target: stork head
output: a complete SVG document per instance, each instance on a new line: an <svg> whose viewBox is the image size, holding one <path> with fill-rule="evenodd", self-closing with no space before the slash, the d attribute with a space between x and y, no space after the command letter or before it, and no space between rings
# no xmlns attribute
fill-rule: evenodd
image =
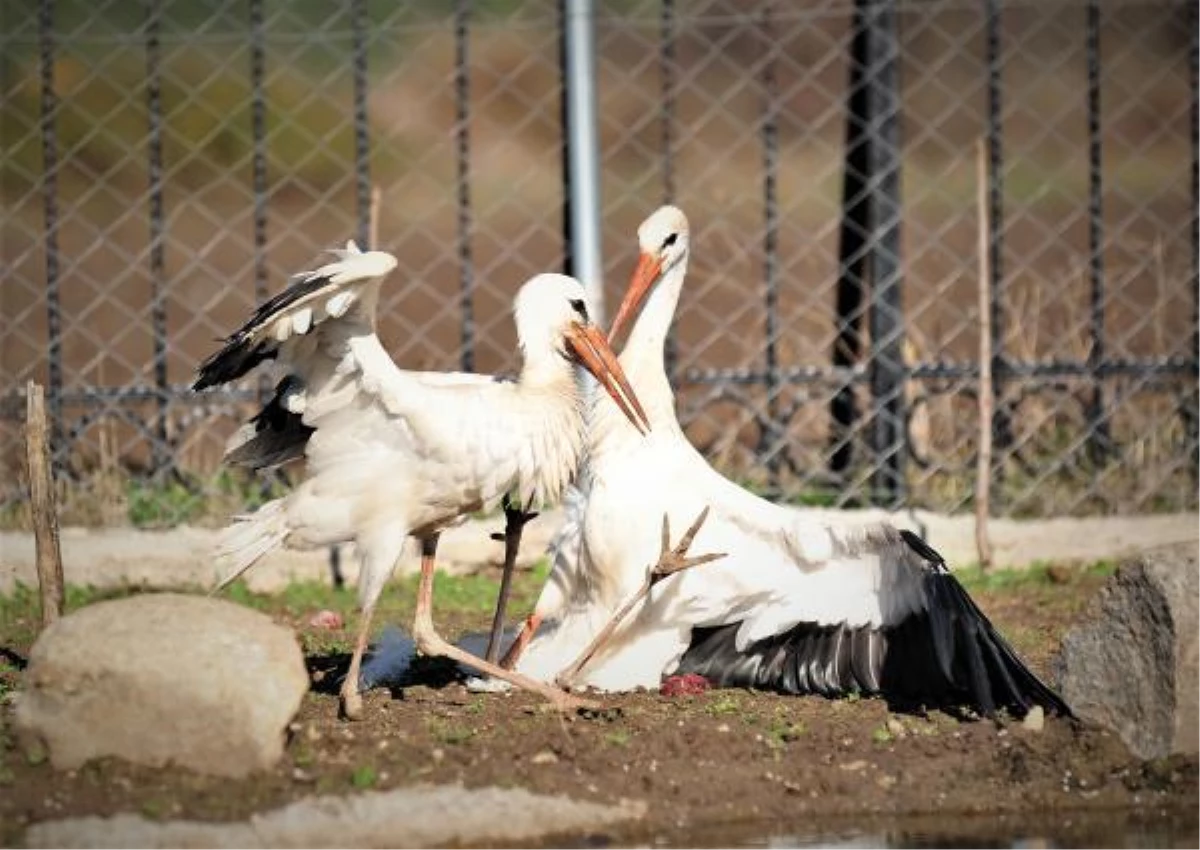
<svg viewBox="0 0 1200 850"><path fill-rule="evenodd" d="M681 210L673 206L667 205L659 208L638 227L639 259L628 288L609 333L609 341L615 341L620 331L631 322L652 289L665 273L685 260L689 247L689 227L687 218Z"/></svg>
<svg viewBox="0 0 1200 850"><path fill-rule="evenodd" d="M547 273L537 275L523 285L516 298L514 308L518 337L527 365L557 356L586 369L593 375L635 427L644 433L650 429L648 419L623 370L601 331L590 319L592 306L587 291L579 281L566 275Z"/></svg>

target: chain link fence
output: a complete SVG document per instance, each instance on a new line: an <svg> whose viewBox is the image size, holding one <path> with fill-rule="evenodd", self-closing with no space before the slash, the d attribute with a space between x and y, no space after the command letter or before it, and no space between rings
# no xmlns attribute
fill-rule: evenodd
<svg viewBox="0 0 1200 850"><path fill-rule="evenodd" d="M666 199L683 207L693 224L693 257L668 354L681 419L694 443L728 476L773 497L797 503L914 505L955 512L971 504L980 431L980 286L993 329L992 511L1012 515L1184 510L1197 508L1197 61L1195 4L1165 0L928 0L814 0L808 3L630 0L595 4L605 300L614 305L635 263L637 223ZM23 385L30 379L47 384L66 522L148 524L218 520L284 483L278 475L248 482L218 471L225 437L250 413L261 386L199 396L186 389L196 365L253 307L351 235L399 257L381 306L381 336L399 364L416 369L515 370L511 298L525 277L567 264L561 36L566 9L546 0L316 4L284 0L0 1L2 255L0 450L4 522L21 522Z"/></svg>

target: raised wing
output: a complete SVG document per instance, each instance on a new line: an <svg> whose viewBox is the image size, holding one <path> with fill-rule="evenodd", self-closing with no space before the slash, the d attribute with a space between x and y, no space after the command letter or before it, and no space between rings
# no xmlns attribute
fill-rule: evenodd
<svg viewBox="0 0 1200 850"><path fill-rule="evenodd" d="M318 421L353 404L361 408L366 398L382 405L386 413L406 417L423 402L426 390L465 389L495 383L491 377L471 374L401 371L383 348L374 330L380 282L397 264L395 258L382 251L361 252L352 240L345 249L333 251L338 260L295 277L289 287L259 307L250 318L225 341L224 347L202 363L192 388L199 390L240 379L262 363L274 362L282 376L270 401L229 440L225 459L227 463L258 469L272 467L303 456Z"/></svg>
<svg viewBox="0 0 1200 850"><path fill-rule="evenodd" d="M192 388L198 390L227 383L242 377L262 362L277 358L288 361L290 370L305 371L306 362L314 355L312 344L302 344L314 327L340 322L359 334L373 335L380 279L396 267L397 261L392 255L378 251L362 252L352 240L344 249L334 251L338 261L296 276L289 287L260 306L245 323L226 340L224 347L201 364Z"/></svg>

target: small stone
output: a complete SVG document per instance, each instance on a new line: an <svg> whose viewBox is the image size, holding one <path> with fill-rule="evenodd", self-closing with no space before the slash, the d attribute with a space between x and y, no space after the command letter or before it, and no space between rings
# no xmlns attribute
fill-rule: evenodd
<svg viewBox="0 0 1200 850"><path fill-rule="evenodd" d="M445 754L443 749L439 747L440 748L435 748L431 751L430 756L434 762L441 762L444 758Z"/></svg>
<svg viewBox="0 0 1200 850"><path fill-rule="evenodd" d="M840 769L847 771L855 772L863 770L867 767L867 762L861 759L843 763L839 765Z"/></svg>
<svg viewBox="0 0 1200 850"><path fill-rule="evenodd" d="M885 789L889 789L897 784L898 780L895 776L888 774L882 774L876 778L876 784Z"/></svg>
<svg viewBox="0 0 1200 850"><path fill-rule="evenodd" d="M895 738L904 738L907 734L907 730L901 721L893 717L889 717L885 725L888 732Z"/></svg>
<svg viewBox="0 0 1200 850"><path fill-rule="evenodd" d="M722 723L717 727L716 731L720 733L726 733L730 731L730 727L726 723Z"/></svg>
<svg viewBox="0 0 1200 850"><path fill-rule="evenodd" d="M1035 732L1039 732L1043 731L1045 724L1045 714L1041 705L1034 705L1026 715L1022 722L1022 726L1027 730Z"/></svg>
<svg viewBox="0 0 1200 850"><path fill-rule="evenodd" d="M531 763L536 765L551 764L557 763L559 760L556 754L549 750L543 750L534 754L530 759Z"/></svg>

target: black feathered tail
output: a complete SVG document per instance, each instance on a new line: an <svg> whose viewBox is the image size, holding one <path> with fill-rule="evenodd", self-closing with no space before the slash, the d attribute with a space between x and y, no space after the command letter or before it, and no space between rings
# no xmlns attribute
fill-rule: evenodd
<svg viewBox="0 0 1200 850"><path fill-rule="evenodd" d="M787 632L758 641L739 653L734 642L740 623L693 630L692 641L676 672L700 674L718 686L742 687L796 694L844 695L854 692L881 695L895 706L938 708L969 707L986 716L994 716L999 708L1021 717L1035 704L1058 715L1073 716L1066 703L1025 666L951 573L931 570L922 579L927 608L896 624L878 629L801 623Z"/></svg>

